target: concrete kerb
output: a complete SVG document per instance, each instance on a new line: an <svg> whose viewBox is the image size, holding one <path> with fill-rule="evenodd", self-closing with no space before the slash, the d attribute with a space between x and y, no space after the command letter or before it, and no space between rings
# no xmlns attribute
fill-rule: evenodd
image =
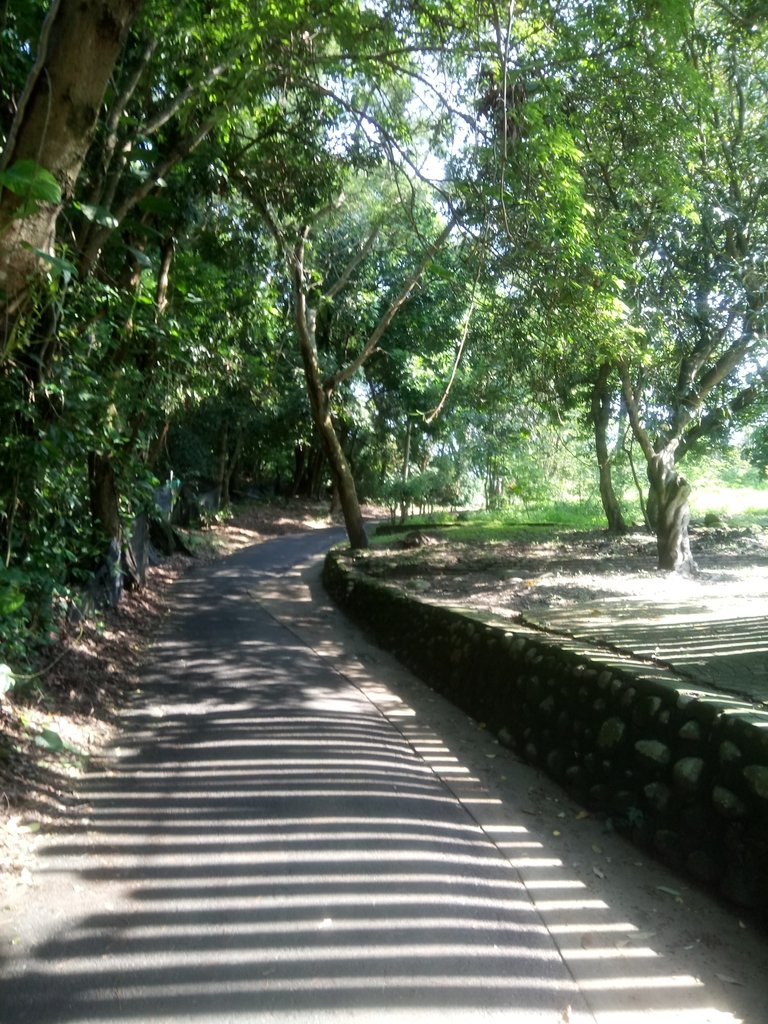
<svg viewBox="0 0 768 1024"><path fill-rule="evenodd" d="M348 553L334 549L326 558L323 577L327 590L348 614L433 688L492 729L502 743L550 775L584 806L603 813L615 829L767 923L768 919L768 711L745 700L715 690L640 659L533 628L435 604L358 571Z"/></svg>

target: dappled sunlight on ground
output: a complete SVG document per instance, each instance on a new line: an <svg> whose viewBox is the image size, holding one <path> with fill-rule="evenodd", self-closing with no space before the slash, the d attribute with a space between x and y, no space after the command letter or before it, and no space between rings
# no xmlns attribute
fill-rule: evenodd
<svg viewBox="0 0 768 1024"><path fill-rule="evenodd" d="M566 859L555 835L535 828L521 803L526 794L503 797L421 707L341 651L332 610L312 596L292 554L254 566L245 552L181 582L170 627L155 650L155 668L127 712L117 755L89 779L78 827L42 842L28 899L38 908L35 916L19 914L0 992L0 1018L19 1024L85 1024L214 1022L417 1022L446 1024L508 1019L523 1024L727 1024L743 1021L721 993L656 948L655 938L590 885L585 870Z"/></svg>

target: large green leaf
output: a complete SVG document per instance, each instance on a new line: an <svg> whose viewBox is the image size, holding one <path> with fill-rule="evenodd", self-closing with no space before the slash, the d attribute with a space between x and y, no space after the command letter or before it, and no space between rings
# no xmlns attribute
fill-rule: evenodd
<svg viewBox="0 0 768 1024"><path fill-rule="evenodd" d="M86 218L90 221L109 228L113 229L118 226L118 221L105 207L101 206L84 203L74 203L75 208L79 209Z"/></svg>
<svg viewBox="0 0 768 1024"><path fill-rule="evenodd" d="M0 185L29 201L36 202L46 202L56 204L62 201L61 188L52 174L33 160L26 159L17 161L4 171L0 172Z"/></svg>

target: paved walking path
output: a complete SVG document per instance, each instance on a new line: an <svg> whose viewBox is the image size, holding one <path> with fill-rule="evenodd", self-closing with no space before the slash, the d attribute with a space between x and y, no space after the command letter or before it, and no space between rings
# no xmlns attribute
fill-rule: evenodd
<svg viewBox="0 0 768 1024"><path fill-rule="evenodd" d="M745 963L740 924L660 871L649 874L636 855L605 836L545 780L494 745L490 737L356 637L316 590L316 571L301 566L332 542L326 533L269 541L183 579L142 694L125 715L120 744L104 770L87 779L80 827L41 841L32 870L34 883L4 915L0 980L0 1024L122 1024L126 1022L454 1022L490 1021L621 1024L763 1022L747 1013L763 1002L764 977L755 968L767 946L755 935ZM686 951L678 917L693 910L699 932L733 940L735 961ZM632 912L610 904L614 883L632 889Z"/></svg>

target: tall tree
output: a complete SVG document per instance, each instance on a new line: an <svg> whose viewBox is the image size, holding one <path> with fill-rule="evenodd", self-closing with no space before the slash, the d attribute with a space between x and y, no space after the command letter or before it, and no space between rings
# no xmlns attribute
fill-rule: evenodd
<svg viewBox="0 0 768 1024"><path fill-rule="evenodd" d="M650 508L657 533L660 567L668 569L694 569L688 534L690 485L678 470L678 462L702 440L743 417L762 397L767 380L768 332L768 178L764 170L768 68L766 61L768 28L736 7L704 2L695 5L695 19L686 40L688 49L705 89L687 100L687 114L697 130L691 145L679 152L696 192L688 215L674 217L663 232L650 233L644 245L634 322L643 330L635 361L626 357L621 364L623 389L633 430L646 459L650 484Z"/></svg>
<svg viewBox="0 0 768 1024"><path fill-rule="evenodd" d="M309 243L324 219L343 208L342 200L332 206L317 211L311 220L293 225L283 223L265 203L262 211L274 235L291 281L293 318L304 370L312 417L326 453L334 484L337 489L350 543L353 548L365 548L368 542L362 519L354 478L334 424L333 409L334 396L340 386L353 378L376 351L392 321L409 298L455 226L453 220L446 223L403 270L400 282L390 295L381 297L384 301L382 310L369 331L352 345L344 363L331 368L322 365L318 340L318 327L328 316L327 309L344 289L349 287L360 264L368 257L376 242L381 226L375 219L348 258L340 273L329 280L319 267L309 262Z"/></svg>
<svg viewBox="0 0 768 1024"><path fill-rule="evenodd" d="M16 114L8 132L0 163L0 325L3 355L11 351L18 340L16 332L19 315L53 251L57 222L64 203L72 199L85 156L94 134L106 88L131 24L139 13L142 0L54 0L42 24L35 59L17 103ZM77 59L76 54L88 53L87 63Z"/></svg>

